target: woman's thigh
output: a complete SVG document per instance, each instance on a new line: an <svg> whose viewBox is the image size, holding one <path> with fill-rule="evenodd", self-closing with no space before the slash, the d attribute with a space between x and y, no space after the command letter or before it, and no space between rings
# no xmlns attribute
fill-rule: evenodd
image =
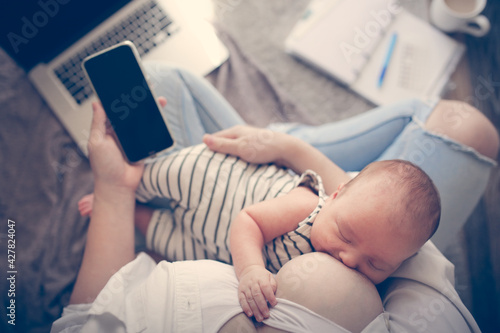
<svg viewBox="0 0 500 333"><path fill-rule="evenodd" d="M160 63L146 63L145 67L156 95L166 97L167 105L162 110L167 121L168 127L176 141L175 151L202 142L202 138L205 133L211 133L240 124L244 124L243 120L232 107L216 89L204 79L185 70Z"/></svg>
<svg viewBox="0 0 500 333"><path fill-rule="evenodd" d="M309 143L318 149L343 169L347 171L359 171L370 163L376 160L387 148L391 146L408 124L415 118L425 121L433 107L434 103L424 103L418 100L408 100L396 104L378 107L372 110L351 118L318 126L303 125L295 123L291 124L271 124L270 129L281 131L297 137Z"/></svg>

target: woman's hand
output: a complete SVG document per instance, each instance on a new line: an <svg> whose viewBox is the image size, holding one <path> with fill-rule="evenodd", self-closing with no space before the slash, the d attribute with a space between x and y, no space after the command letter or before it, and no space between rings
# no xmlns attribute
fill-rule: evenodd
<svg viewBox="0 0 500 333"><path fill-rule="evenodd" d="M104 110L99 102L93 102L93 118L88 145L90 162L94 175L96 183L127 189L134 191L137 187L142 176L143 168L143 163L129 164L125 159L117 144L115 135L107 120ZM162 106L166 106L166 101L163 97L158 100Z"/></svg>
<svg viewBox="0 0 500 333"><path fill-rule="evenodd" d="M92 213L88 229L85 249L81 267L70 300L70 304L79 304L92 302L102 290L112 275L135 258L134 235L134 225L135 191L142 177L143 165L139 164L130 165L124 158L118 146L111 128L107 123L105 113L100 103L93 103L94 110L90 136L88 145L90 161L95 180ZM166 105L165 98L158 100L162 106Z"/></svg>
<svg viewBox="0 0 500 333"><path fill-rule="evenodd" d="M254 127L243 125L238 125L228 129L217 132L213 134L206 134L203 138L203 142L212 150L218 152L237 156L248 162L260 164L269 163L275 163L280 165L284 165L283 155L283 151L287 149L286 145L294 139L286 134L272 131L268 129Z"/></svg>
<svg viewBox="0 0 500 333"><path fill-rule="evenodd" d="M322 178L327 194L331 194L335 192L340 184L345 184L351 179L346 173L317 149L302 140L287 134L273 131L266 129L240 125L209 135L205 135L203 139L204 143L212 150L218 152L237 156L248 162L257 164L272 163L291 169L297 174L301 174L308 169L315 170Z"/></svg>

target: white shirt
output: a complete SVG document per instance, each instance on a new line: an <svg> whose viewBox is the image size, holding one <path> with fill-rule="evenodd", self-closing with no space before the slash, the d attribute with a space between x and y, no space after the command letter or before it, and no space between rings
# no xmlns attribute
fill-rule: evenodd
<svg viewBox="0 0 500 333"><path fill-rule="evenodd" d="M51 332L140 332L217 332L225 322L242 311L237 298L237 280L233 267L219 262L204 260L156 264L150 257L140 253L136 259L119 270L109 281L92 304L70 305L64 309L62 317L54 323ZM387 331L386 319L391 332L480 332L480 329L454 289L454 267L437 249L431 242L427 242L417 254L405 262L393 275L388 288L382 295L386 313L378 316L362 333ZM269 326L295 332L348 332L332 322L297 304L280 299L277 306L271 308L270 317L264 322Z"/></svg>
<svg viewBox="0 0 500 333"><path fill-rule="evenodd" d="M157 265L148 255L141 253L137 258L114 274L92 304L70 305L64 309L62 317L54 323L51 332L173 332L177 333L188 332L217 332L229 319L242 312L237 296L238 283L233 267L219 262L207 260L175 262L171 263L164 261ZM278 299L278 304L270 310L270 317L264 321L266 325L288 331L299 332L334 332L345 333L349 331L302 306L284 299ZM385 315L381 314L362 332L387 332Z"/></svg>

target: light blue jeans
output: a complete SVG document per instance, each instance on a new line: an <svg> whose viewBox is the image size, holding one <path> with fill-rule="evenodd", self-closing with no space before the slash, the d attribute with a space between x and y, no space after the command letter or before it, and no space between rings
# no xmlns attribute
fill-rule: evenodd
<svg viewBox="0 0 500 333"><path fill-rule="evenodd" d="M428 132L423 125L437 102L428 103L418 100L409 100L392 105L379 107L351 118L318 126L312 126L295 123L270 125L271 129L288 133L309 143L320 150L334 162L346 171L358 171L375 160L400 159L409 160L419 166L431 177L438 189L441 197L442 213L440 225L432 240L442 252L457 237L457 233L463 226L485 190L494 161L459 143L439 135ZM212 85L203 79L183 70L172 68L162 64L151 63L146 65L150 80L157 95L166 97L168 102L163 111L176 142L175 151L191 145L201 143L204 133L212 133L245 122Z"/></svg>

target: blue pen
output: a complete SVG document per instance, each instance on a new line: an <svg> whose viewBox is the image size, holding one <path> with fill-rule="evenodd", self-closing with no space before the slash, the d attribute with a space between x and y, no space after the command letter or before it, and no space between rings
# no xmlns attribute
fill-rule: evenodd
<svg viewBox="0 0 500 333"><path fill-rule="evenodd" d="M379 89L382 85L388 66L392 57L392 56L397 39L398 36L396 32L394 32L391 37L390 43L389 46L385 59L382 70L381 71L378 82L378 87Z"/></svg>

